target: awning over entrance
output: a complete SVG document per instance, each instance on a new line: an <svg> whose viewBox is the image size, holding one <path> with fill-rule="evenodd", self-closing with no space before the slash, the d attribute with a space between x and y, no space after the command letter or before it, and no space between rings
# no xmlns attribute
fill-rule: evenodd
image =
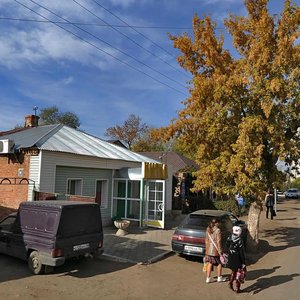
<svg viewBox="0 0 300 300"><path fill-rule="evenodd" d="M168 178L168 172L167 165L159 163L143 162L142 164L142 168L123 168L119 170L119 175L123 178L128 178L132 180L147 179L156 180L154 179L160 180L164 180Z"/></svg>
<svg viewBox="0 0 300 300"><path fill-rule="evenodd" d="M161 180L166 179L168 178L168 174L167 165L158 163L144 162L143 163L142 168L143 178L146 179L159 179Z"/></svg>

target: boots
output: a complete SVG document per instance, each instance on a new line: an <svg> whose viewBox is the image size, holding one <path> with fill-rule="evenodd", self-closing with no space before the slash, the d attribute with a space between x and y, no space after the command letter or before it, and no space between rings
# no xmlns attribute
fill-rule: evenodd
<svg viewBox="0 0 300 300"><path fill-rule="evenodd" d="M240 293L241 292L240 288L241 284L237 279L236 284L236 293Z"/></svg>
<svg viewBox="0 0 300 300"><path fill-rule="evenodd" d="M228 285L231 290L234 291L233 284L233 282L235 278L235 273L236 272L232 271L230 277L229 284Z"/></svg>

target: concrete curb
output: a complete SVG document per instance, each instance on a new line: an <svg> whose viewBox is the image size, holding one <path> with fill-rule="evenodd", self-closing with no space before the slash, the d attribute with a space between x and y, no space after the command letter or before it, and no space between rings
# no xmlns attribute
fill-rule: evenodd
<svg viewBox="0 0 300 300"><path fill-rule="evenodd" d="M99 257L107 260L119 262L123 263L127 263L143 265L148 265L156 262L172 254L173 252L170 250L156 256L145 261L140 261L142 262L135 261L128 259L112 255L104 253Z"/></svg>
<svg viewBox="0 0 300 300"><path fill-rule="evenodd" d="M136 261L132 261L134 260L127 259L120 257L104 253L103 253L101 257L102 258L106 259L107 260L119 262L124 263L138 264L138 262Z"/></svg>
<svg viewBox="0 0 300 300"><path fill-rule="evenodd" d="M154 263L172 254L174 252L170 250L171 251L165 251L167 252L158 255L150 259L145 262L141 263L141 264L145 265Z"/></svg>

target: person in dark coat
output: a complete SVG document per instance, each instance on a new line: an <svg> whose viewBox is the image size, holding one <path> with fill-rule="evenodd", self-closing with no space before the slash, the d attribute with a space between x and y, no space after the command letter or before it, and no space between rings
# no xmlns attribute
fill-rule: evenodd
<svg viewBox="0 0 300 300"><path fill-rule="evenodd" d="M231 270L231 272L229 284L230 289L234 291L233 283L236 281L236 292L239 293L241 284L243 282L243 278L238 277L241 273L241 272L245 271L245 254L243 240L242 242L241 235L242 231L241 227L237 226L233 226L233 232L231 236L227 238L228 258L228 266Z"/></svg>
<svg viewBox="0 0 300 300"><path fill-rule="evenodd" d="M266 218L268 218L269 212L270 210L270 215L271 219L273 219L274 213L274 202L275 202L273 193L271 189L270 189L267 194L265 198L266 214Z"/></svg>

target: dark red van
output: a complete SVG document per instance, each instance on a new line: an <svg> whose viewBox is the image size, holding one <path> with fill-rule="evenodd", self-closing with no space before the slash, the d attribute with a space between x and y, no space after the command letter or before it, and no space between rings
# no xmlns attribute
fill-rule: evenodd
<svg viewBox="0 0 300 300"><path fill-rule="evenodd" d="M22 202L17 213L14 213L3 219L0 223L0 253L1 253L27 260L29 268L34 274L42 274L47 266L53 267L62 265L67 258L84 256L86 254L91 254L95 256L103 253L103 234L100 208L98 204L93 203L53 200L55 201L44 201Z"/></svg>

